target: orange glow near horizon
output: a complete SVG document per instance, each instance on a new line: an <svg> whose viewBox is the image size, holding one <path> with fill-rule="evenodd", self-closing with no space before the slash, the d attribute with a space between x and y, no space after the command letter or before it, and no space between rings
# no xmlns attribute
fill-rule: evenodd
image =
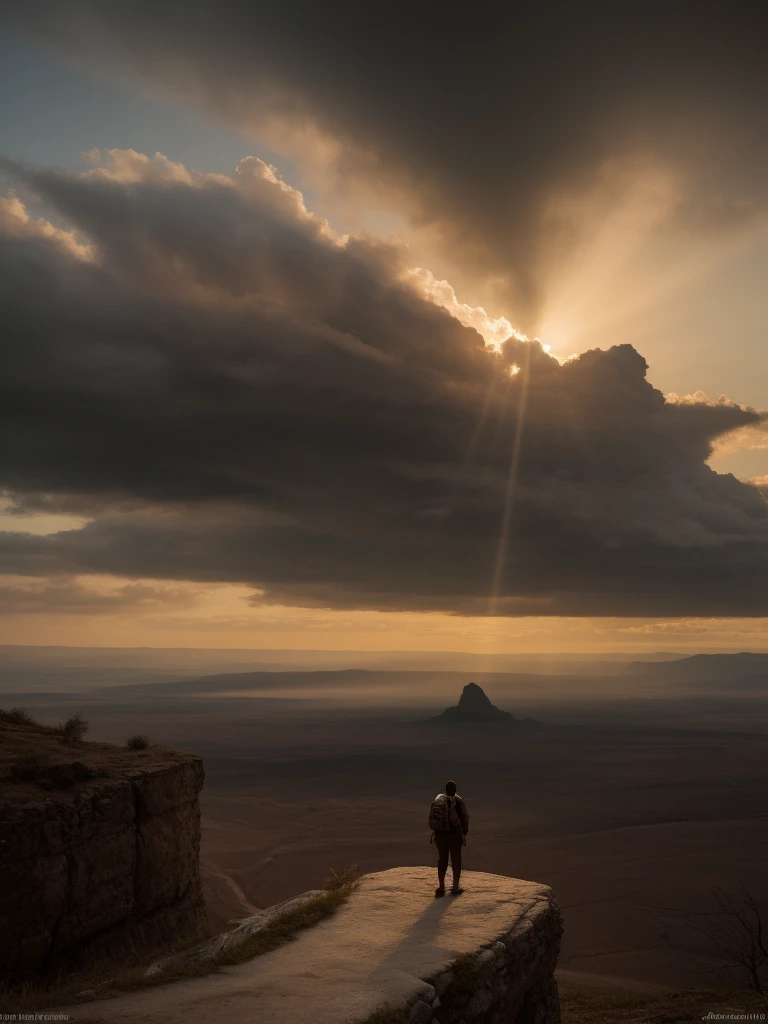
<svg viewBox="0 0 768 1024"><path fill-rule="evenodd" d="M768 649L768 619L736 619L664 618L654 619L462 616L433 612L388 612L287 607L253 603L253 588L237 584L200 584L174 580L137 580L96 576L77 578L74 593L51 594L47 588L69 584L54 580L40 581L22 577L0 577L0 585L27 586L30 599L40 599L38 610L9 610L0 617L0 644L102 647L161 647L324 650L465 652L479 654L573 654L672 651ZM45 608L46 595L59 603L51 610Z"/></svg>

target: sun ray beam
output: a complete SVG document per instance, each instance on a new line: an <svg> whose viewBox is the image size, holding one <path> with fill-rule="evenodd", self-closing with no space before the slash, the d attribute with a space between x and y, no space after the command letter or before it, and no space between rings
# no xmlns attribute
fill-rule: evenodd
<svg viewBox="0 0 768 1024"><path fill-rule="evenodd" d="M525 423L530 373L530 346L526 346L525 366L515 375L520 382L520 392L510 466L506 485L500 531L489 603L489 615L495 616L503 583L509 544L509 532L517 483L517 477Z"/></svg>

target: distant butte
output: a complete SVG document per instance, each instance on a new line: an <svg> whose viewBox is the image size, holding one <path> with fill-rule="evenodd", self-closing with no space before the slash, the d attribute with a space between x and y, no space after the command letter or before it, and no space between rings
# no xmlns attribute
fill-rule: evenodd
<svg viewBox="0 0 768 1024"><path fill-rule="evenodd" d="M523 726L533 725L535 721L529 718L520 719L507 712L500 709L493 704L480 686L473 682L469 682L464 688L457 705L449 707L441 714L430 719L431 722L442 724L483 724L490 723Z"/></svg>

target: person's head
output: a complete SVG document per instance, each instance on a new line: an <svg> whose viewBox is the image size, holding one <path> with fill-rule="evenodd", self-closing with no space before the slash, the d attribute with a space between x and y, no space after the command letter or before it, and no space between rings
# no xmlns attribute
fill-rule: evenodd
<svg viewBox="0 0 768 1024"><path fill-rule="evenodd" d="M455 796L457 791L457 787L455 781L448 781L445 785L445 793L449 796Z"/></svg>

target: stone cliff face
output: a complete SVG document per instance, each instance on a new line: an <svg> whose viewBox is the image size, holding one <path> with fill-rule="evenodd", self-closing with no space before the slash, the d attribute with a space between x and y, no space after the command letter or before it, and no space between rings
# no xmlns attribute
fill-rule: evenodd
<svg viewBox="0 0 768 1024"><path fill-rule="evenodd" d="M200 815L198 797L204 778L201 758L174 752L130 752L103 744L81 744L67 749L55 737L31 735L29 730L3 729L3 768L11 770L0 781L0 971L7 980L34 978L59 969L100 960L137 958L203 936L205 917L199 874Z"/></svg>

